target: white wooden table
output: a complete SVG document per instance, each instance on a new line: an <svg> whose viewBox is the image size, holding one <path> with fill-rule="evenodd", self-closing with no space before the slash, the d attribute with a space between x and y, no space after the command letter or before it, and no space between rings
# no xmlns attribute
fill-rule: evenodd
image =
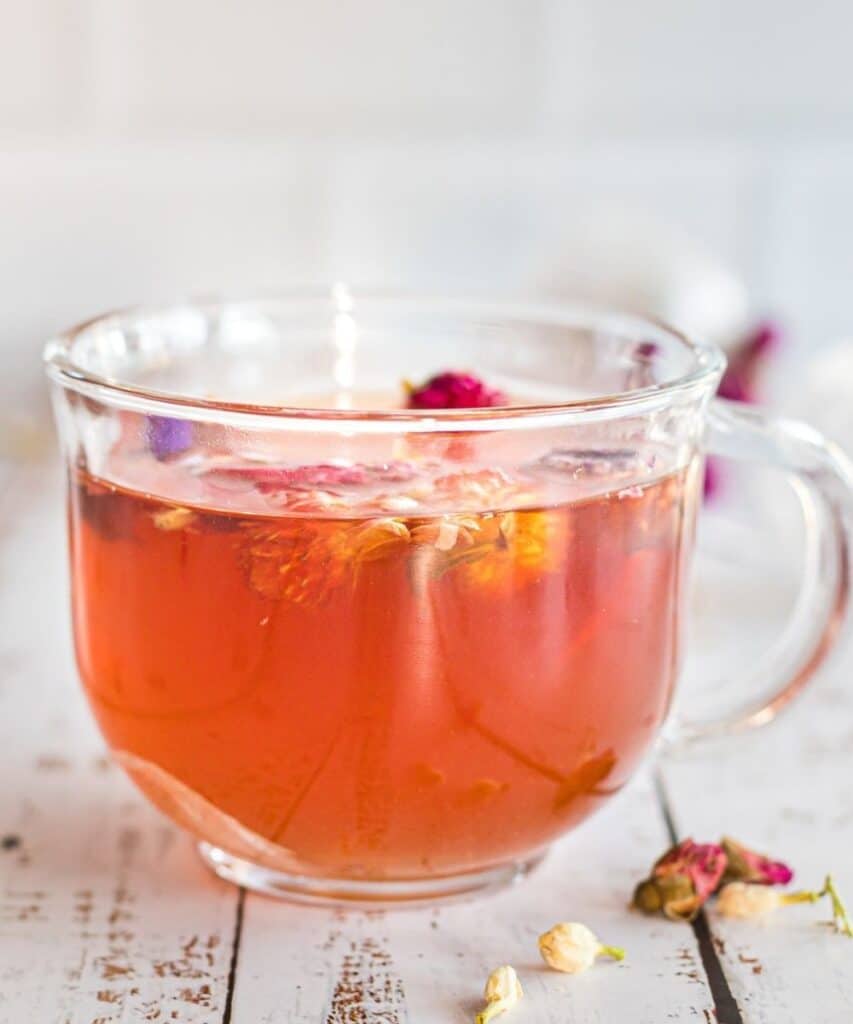
<svg viewBox="0 0 853 1024"><path fill-rule="evenodd" d="M853 943L815 922L827 913L811 906L786 909L764 923L722 921L711 913L691 927L628 912L631 888L676 833L710 841L725 831L793 862L802 885L819 885L828 867L853 896L853 692L850 655L838 658L790 716L768 732L660 765L660 789L650 772L556 849L536 875L509 892L439 909L389 913L312 910L246 894L213 877L198 860L192 843L147 805L105 755L76 681L69 635L60 473L54 463L0 470L0 1016L2 1024L107 1024L142 1021L224 1024L459 1024L472 1021L485 977L496 964L511 962L523 977L526 998L505 1020L526 1024L635 1024L675 1021L828 1024L853 1021ZM559 919L581 920L629 954L624 964L604 962L576 978L545 971L537 958L536 935Z"/></svg>

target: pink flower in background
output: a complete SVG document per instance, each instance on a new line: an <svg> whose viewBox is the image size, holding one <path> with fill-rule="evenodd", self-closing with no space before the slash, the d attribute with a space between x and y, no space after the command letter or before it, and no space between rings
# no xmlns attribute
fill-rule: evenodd
<svg viewBox="0 0 853 1024"><path fill-rule="evenodd" d="M729 354L728 364L718 390L719 396L732 401L752 403L757 401L759 380L768 358L778 347L781 332L773 322L766 321L759 324L755 330ZM712 499L719 495L724 485L725 476L718 461L712 458L707 461L704 485L705 499Z"/></svg>

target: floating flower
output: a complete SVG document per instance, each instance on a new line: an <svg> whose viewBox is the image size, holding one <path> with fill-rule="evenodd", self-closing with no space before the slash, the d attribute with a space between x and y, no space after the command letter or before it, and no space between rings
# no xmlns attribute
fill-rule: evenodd
<svg viewBox="0 0 853 1024"><path fill-rule="evenodd" d="M634 893L633 902L637 908L647 913L663 912L667 917L677 920L692 921L709 897L716 891L726 866L727 858L722 846L715 844L698 844L688 838L670 849L656 862L649 877L638 885Z"/></svg>
<svg viewBox="0 0 853 1024"><path fill-rule="evenodd" d="M723 916L735 918L751 918L764 916L783 906L801 903L814 903L825 897L830 897L834 924L837 932L853 938L853 928L848 913L831 876L827 875L823 889L816 891L802 891L791 893L782 893L762 883L732 882L724 886L718 895L717 908Z"/></svg>
<svg viewBox="0 0 853 1024"><path fill-rule="evenodd" d="M602 945L593 932L584 924L573 922L564 922L556 925L539 937L538 944L543 959L552 969L571 974L579 973L589 968L599 956L608 956L621 962L625 956L624 948Z"/></svg>
<svg viewBox="0 0 853 1024"><path fill-rule="evenodd" d="M489 976L486 984L484 994L487 1006L476 1016L475 1024L487 1024L495 1017L505 1012L521 999L523 994L522 988L516 972L512 966L504 965L494 970Z"/></svg>
<svg viewBox="0 0 853 1024"><path fill-rule="evenodd" d="M784 862L774 861L766 856L751 850L729 837L723 837L721 844L727 858L727 862L723 882L737 881L767 885L786 885L793 879L793 872Z"/></svg>
<svg viewBox="0 0 853 1024"><path fill-rule="evenodd" d="M494 407L508 404L508 398L500 391L489 387L478 378L468 373L452 372L443 372L432 377L419 386L404 383L407 393L407 407L413 409L457 409Z"/></svg>
<svg viewBox="0 0 853 1024"><path fill-rule="evenodd" d="M195 513L190 509L180 506L165 507L154 513L152 518L156 527L161 530L168 531L177 531L183 529L195 520Z"/></svg>

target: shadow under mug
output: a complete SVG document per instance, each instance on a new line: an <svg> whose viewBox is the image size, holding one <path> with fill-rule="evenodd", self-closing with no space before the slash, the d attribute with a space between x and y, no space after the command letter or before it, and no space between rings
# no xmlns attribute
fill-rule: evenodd
<svg viewBox="0 0 853 1024"><path fill-rule="evenodd" d="M713 398L725 362L720 352L649 320L563 306L518 306L352 294L338 287L333 292L192 303L111 314L77 327L48 344L46 361L68 473L74 633L79 670L89 701L111 751L151 802L199 839L202 854L217 873L240 884L295 899L394 903L452 896L505 883L527 870L552 842L621 788L658 737L669 712L679 669L686 582L705 453L768 463L790 474L803 506L807 548L800 596L789 627L770 656L743 684L745 705L714 721L673 720L668 731L679 742L747 729L771 720L811 676L832 643L848 600L850 467L811 429ZM402 380L420 380L449 367L468 367L509 397L505 406L472 409L408 410Z"/></svg>

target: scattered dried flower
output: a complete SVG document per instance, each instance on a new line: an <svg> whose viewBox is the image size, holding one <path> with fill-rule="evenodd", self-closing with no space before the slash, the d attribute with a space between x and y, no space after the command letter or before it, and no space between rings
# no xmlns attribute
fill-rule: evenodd
<svg viewBox="0 0 853 1024"><path fill-rule="evenodd" d="M505 395L498 390L489 387L478 378L470 374L450 371L435 375L422 384L417 386L404 381L404 387L407 393L407 407L414 409L456 409L492 407L506 405L508 401Z"/></svg>
<svg viewBox="0 0 853 1024"><path fill-rule="evenodd" d="M475 1024L487 1024L495 1017L505 1012L521 999L523 993L521 985L514 968L508 965L503 965L494 970L489 976L486 984L484 994L487 1006L476 1016Z"/></svg>
<svg viewBox="0 0 853 1024"><path fill-rule="evenodd" d="M593 932L583 924L574 922L564 922L556 925L539 937L538 944L543 959L552 969L571 974L579 973L589 968L598 956L608 956L621 962L625 956L624 948L602 945Z"/></svg>
<svg viewBox="0 0 853 1024"><path fill-rule="evenodd" d="M819 892L808 892L782 893L761 883L733 882L727 884L721 889L717 902L717 908L724 917L749 918L763 916L784 905L805 902L816 902L823 894Z"/></svg>
<svg viewBox="0 0 853 1024"><path fill-rule="evenodd" d="M663 912L667 917L676 920L692 921L709 897L716 891L726 866L727 858L722 846L715 844L698 844L688 838L670 849L656 862L648 879L639 884L634 893L633 904L639 909L647 913Z"/></svg>
<svg viewBox="0 0 853 1024"><path fill-rule="evenodd" d="M350 535L343 540L345 550L340 553L361 561L376 561L399 549L400 545L407 543L409 539L409 531L405 524L397 518L382 518L369 521L365 524L354 527Z"/></svg>
<svg viewBox="0 0 853 1024"><path fill-rule="evenodd" d="M723 878L724 883L737 881L767 885L787 884L793 879L793 871L783 862L775 861L742 845L729 837L723 837L721 844L727 858L727 863Z"/></svg>
<svg viewBox="0 0 853 1024"><path fill-rule="evenodd" d="M739 918L749 918L763 916L782 906L800 903L814 903L826 897L830 898L834 924L836 931L849 937L853 937L853 925L831 875L827 875L822 889L818 891L802 891L790 893L782 893L761 883L732 882L724 886L720 892L717 904L718 910L723 916Z"/></svg>

